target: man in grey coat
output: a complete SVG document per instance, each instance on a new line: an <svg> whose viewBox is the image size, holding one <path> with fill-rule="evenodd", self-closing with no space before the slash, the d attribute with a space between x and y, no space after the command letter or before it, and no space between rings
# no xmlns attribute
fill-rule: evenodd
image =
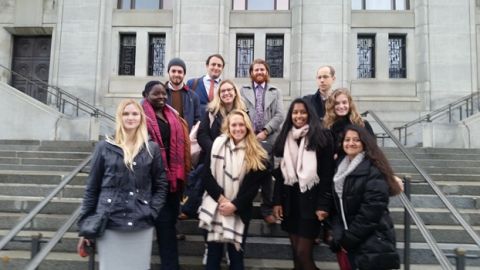
<svg viewBox="0 0 480 270"><path fill-rule="evenodd" d="M249 70L252 84L243 86L240 91L242 99L246 105L250 118L253 124L257 139L267 151L272 161L271 153L272 147L276 137L284 120L283 98L280 89L274 86L269 84L269 67L265 60L261 59L255 59L250 66ZM270 224L277 222L272 213L272 204L271 200L272 194L272 181L266 181L262 186L262 197L263 201L261 209L266 222Z"/></svg>

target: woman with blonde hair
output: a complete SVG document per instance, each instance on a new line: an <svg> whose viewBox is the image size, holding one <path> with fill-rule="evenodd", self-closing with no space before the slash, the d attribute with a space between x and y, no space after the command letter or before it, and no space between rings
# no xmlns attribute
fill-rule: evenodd
<svg viewBox="0 0 480 270"><path fill-rule="evenodd" d="M115 137L99 142L96 147L91 162L91 169L86 188L78 225L81 233L83 223L87 217L97 214L107 213L108 219L106 229L98 239L86 239L82 234L77 248L81 249L85 245L90 245L92 240L97 242L100 270L137 269L149 269L153 235L153 228L154 220L165 204L167 185L163 163L158 145L148 141L148 137L145 114L140 104L130 98L122 101L117 108Z"/></svg>
<svg viewBox="0 0 480 270"><path fill-rule="evenodd" d="M246 106L242 100L238 89L233 81L227 79L220 82L218 89L212 100L208 105L207 111L204 115L199 124L197 136L197 140L202 150L201 151L199 160L199 164L191 174L189 178L189 188L185 191L188 198L182 207L181 213L179 217L181 219L186 219L196 216L198 208L201 202L201 198L204 190L201 186L201 181L199 174L203 169L203 161L210 156L210 151L214 141L221 133L221 128L223 120L231 111L237 109L246 111Z"/></svg>
<svg viewBox="0 0 480 270"><path fill-rule="evenodd" d="M329 129L332 131L335 141L337 152L340 152L340 138L343 136L345 127L349 125L356 125L365 128L375 139L375 135L371 126L367 121L363 119L357 109L356 105L353 100L349 90L346 88L339 88L334 90L327 100L323 122L324 127Z"/></svg>
<svg viewBox="0 0 480 270"><path fill-rule="evenodd" d="M248 227L252 214L252 202L258 191L261 182L271 177L267 169L267 154L257 140L249 117L245 111L236 109L230 112L225 119L222 126L222 135L216 138L212 146L210 157L206 159L204 174L204 183L206 191L199 210L200 228L207 230L207 241L208 251L206 269L220 269L224 243L227 243L227 250L230 261L229 270L244 269L243 257Z"/></svg>

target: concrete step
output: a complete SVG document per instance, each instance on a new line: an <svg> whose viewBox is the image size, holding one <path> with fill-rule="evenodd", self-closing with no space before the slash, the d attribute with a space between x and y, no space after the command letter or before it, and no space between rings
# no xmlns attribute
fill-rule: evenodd
<svg viewBox="0 0 480 270"><path fill-rule="evenodd" d="M444 167L426 166L422 166L423 169L429 174L449 174L470 175L474 174L476 175L480 174L480 167ZM392 165L393 171L398 174L407 174L418 173L418 169L417 171L413 166L408 165L406 166L402 166Z"/></svg>
<svg viewBox="0 0 480 270"><path fill-rule="evenodd" d="M0 164L24 165L38 165L61 166L76 166L80 164L83 160L84 159L79 159L57 158L25 158L5 157L0 157Z"/></svg>
<svg viewBox="0 0 480 270"><path fill-rule="evenodd" d="M406 149L411 153L415 155L418 154L447 154L470 155L480 155L480 149L470 148L471 149L461 148L441 148L419 147L407 147ZM401 151L396 147L382 147L382 151L386 153L400 153Z"/></svg>
<svg viewBox="0 0 480 270"><path fill-rule="evenodd" d="M478 196L456 195L450 195L446 197L454 207L462 209L480 209L480 199ZM411 197L411 201L415 208L421 207L424 208L445 208L445 206L441 200L435 195L413 194ZM399 198L394 196L390 201L390 207L403 207Z"/></svg>
<svg viewBox="0 0 480 270"><path fill-rule="evenodd" d="M19 170L34 171L38 171L53 172L51 171L58 172L67 172L65 173L71 172L74 168L75 170L76 166L58 165L59 166L53 165L14 165L0 164L0 171L7 170Z"/></svg>
<svg viewBox="0 0 480 270"><path fill-rule="evenodd" d="M53 185L57 184L61 181L63 177L69 174L69 172L62 172L40 171L28 171L8 170L0 171L0 183L7 183L30 184L49 184ZM72 185L85 185L88 175L85 173L79 173L71 182Z"/></svg>
<svg viewBox="0 0 480 270"><path fill-rule="evenodd" d="M0 150L0 157L7 158L44 158L63 159L63 158L70 159L80 159L82 160L87 157L92 153L88 152L67 152L45 151L8 151Z"/></svg>
<svg viewBox="0 0 480 270"><path fill-rule="evenodd" d="M10 196L0 195L0 212L7 213L28 213L37 205L42 201L43 197L19 196ZM81 198L70 198L56 197L40 212L43 214L52 214L69 215L73 213L77 207L81 204L82 200Z"/></svg>
<svg viewBox="0 0 480 270"><path fill-rule="evenodd" d="M51 151L74 152L91 152L96 142L94 141L49 141L27 140L0 140L0 150L26 151Z"/></svg>
<svg viewBox="0 0 480 270"><path fill-rule="evenodd" d="M465 181L460 181L456 182L450 181L434 181L439 187L444 194L449 195L463 195L478 196L480 193L480 182L476 182L472 181L471 182ZM421 183L412 183L411 190L412 194L434 194L432 188L425 182Z"/></svg>
<svg viewBox="0 0 480 270"><path fill-rule="evenodd" d="M480 167L480 160L459 160L437 159L418 159L418 164L422 167L438 167L443 168L447 167L449 168L453 167L464 168L476 168ZM401 166L412 166L410 162L406 159L395 159L389 158L390 165L394 167Z"/></svg>
<svg viewBox="0 0 480 270"><path fill-rule="evenodd" d="M465 174L445 173L429 173L430 178L434 180L435 181L446 181L444 182L450 181L454 183L459 181L472 182L479 182L480 178L480 174ZM402 177L406 175L410 176L414 182L415 181L424 182L424 179L417 171L409 173L401 173L395 170L394 170L396 174Z"/></svg>
<svg viewBox="0 0 480 270"><path fill-rule="evenodd" d="M32 196L43 197L49 194L53 190L55 189L57 185L43 184L22 184L2 183L0 186L0 195L4 195L13 196L20 194L23 196ZM84 194L85 186L83 185L68 185L59 193L58 197L77 198L82 198Z"/></svg>
<svg viewBox="0 0 480 270"><path fill-rule="evenodd" d="M480 154L476 153L447 153L443 152L435 153L413 153L409 152L414 156L415 159L420 160L428 159L439 160L463 160L476 161L480 160ZM406 159L406 157L403 153L399 151L383 151L387 158L392 159Z"/></svg>

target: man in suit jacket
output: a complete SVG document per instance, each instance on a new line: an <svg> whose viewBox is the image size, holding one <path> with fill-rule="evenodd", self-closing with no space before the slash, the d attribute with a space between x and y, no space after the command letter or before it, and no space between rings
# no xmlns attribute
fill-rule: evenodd
<svg viewBox="0 0 480 270"><path fill-rule="evenodd" d="M269 154L271 160L271 153L273 144L283 122L284 118L283 99L280 89L270 84L269 83L269 67L265 60L261 59L255 59L251 65L249 70L251 79L251 84L245 85L241 88L241 96L247 108L251 120L253 124L258 141L260 141ZM271 200L272 192L272 181L266 181L262 186L262 196L263 202L261 208L262 214L266 222L270 224L277 222L272 213L273 204Z"/></svg>
<svg viewBox="0 0 480 270"><path fill-rule="evenodd" d="M207 58L206 63L207 74L199 78L192 79L188 80L187 84L192 91L196 93L199 98L200 104L200 119L202 119L206 111L206 108L209 102L212 99L215 92L218 88L218 86L221 80L220 77L223 71L225 63L223 57L219 54L212 54Z"/></svg>
<svg viewBox="0 0 480 270"><path fill-rule="evenodd" d="M325 66L321 66L317 71L316 76L316 80L318 88L315 94L307 95L302 98L311 104L310 105L314 108L316 113L320 120L323 120L325 113L325 104L326 100L332 92L332 87L336 79L335 74L335 69L331 66L327 65Z"/></svg>

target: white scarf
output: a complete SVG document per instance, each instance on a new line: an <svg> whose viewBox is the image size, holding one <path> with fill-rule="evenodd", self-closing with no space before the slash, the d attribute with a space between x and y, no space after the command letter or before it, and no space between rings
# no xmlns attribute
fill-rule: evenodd
<svg viewBox="0 0 480 270"><path fill-rule="evenodd" d="M334 176L334 182L335 192L336 192L340 202L341 213L344 226L345 230L349 229L348 228L343 207L343 202L342 198L343 192L344 182L347 176L357 168L359 164L363 161L365 156L365 152L360 152L362 153L357 154L354 159L350 161L350 160L346 155L338 166L336 174Z"/></svg>
<svg viewBox="0 0 480 270"><path fill-rule="evenodd" d="M284 184L292 187L295 183L299 183L300 191L303 193L310 189L315 185L319 183L320 179L317 173L317 166L316 151L306 150L308 143L306 136L310 127L306 125L298 129L294 127L288 133L284 148L283 159L281 162L281 169L284 179ZM298 139L300 139L300 145L296 144Z"/></svg>
<svg viewBox="0 0 480 270"><path fill-rule="evenodd" d="M241 141L237 145L225 135L220 135L213 143L211 154L211 163L210 168L213 176L216 180L219 186L223 188L225 197L231 201L236 198L240 186L246 173L244 161L245 157L245 142ZM238 215L228 216L221 215L218 211L218 203L205 192L199 211L199 227L208 230L207 241L211 241L233 243L238 251L240 250L243 239L243 234L245 226L241 219Z"/></svg>

